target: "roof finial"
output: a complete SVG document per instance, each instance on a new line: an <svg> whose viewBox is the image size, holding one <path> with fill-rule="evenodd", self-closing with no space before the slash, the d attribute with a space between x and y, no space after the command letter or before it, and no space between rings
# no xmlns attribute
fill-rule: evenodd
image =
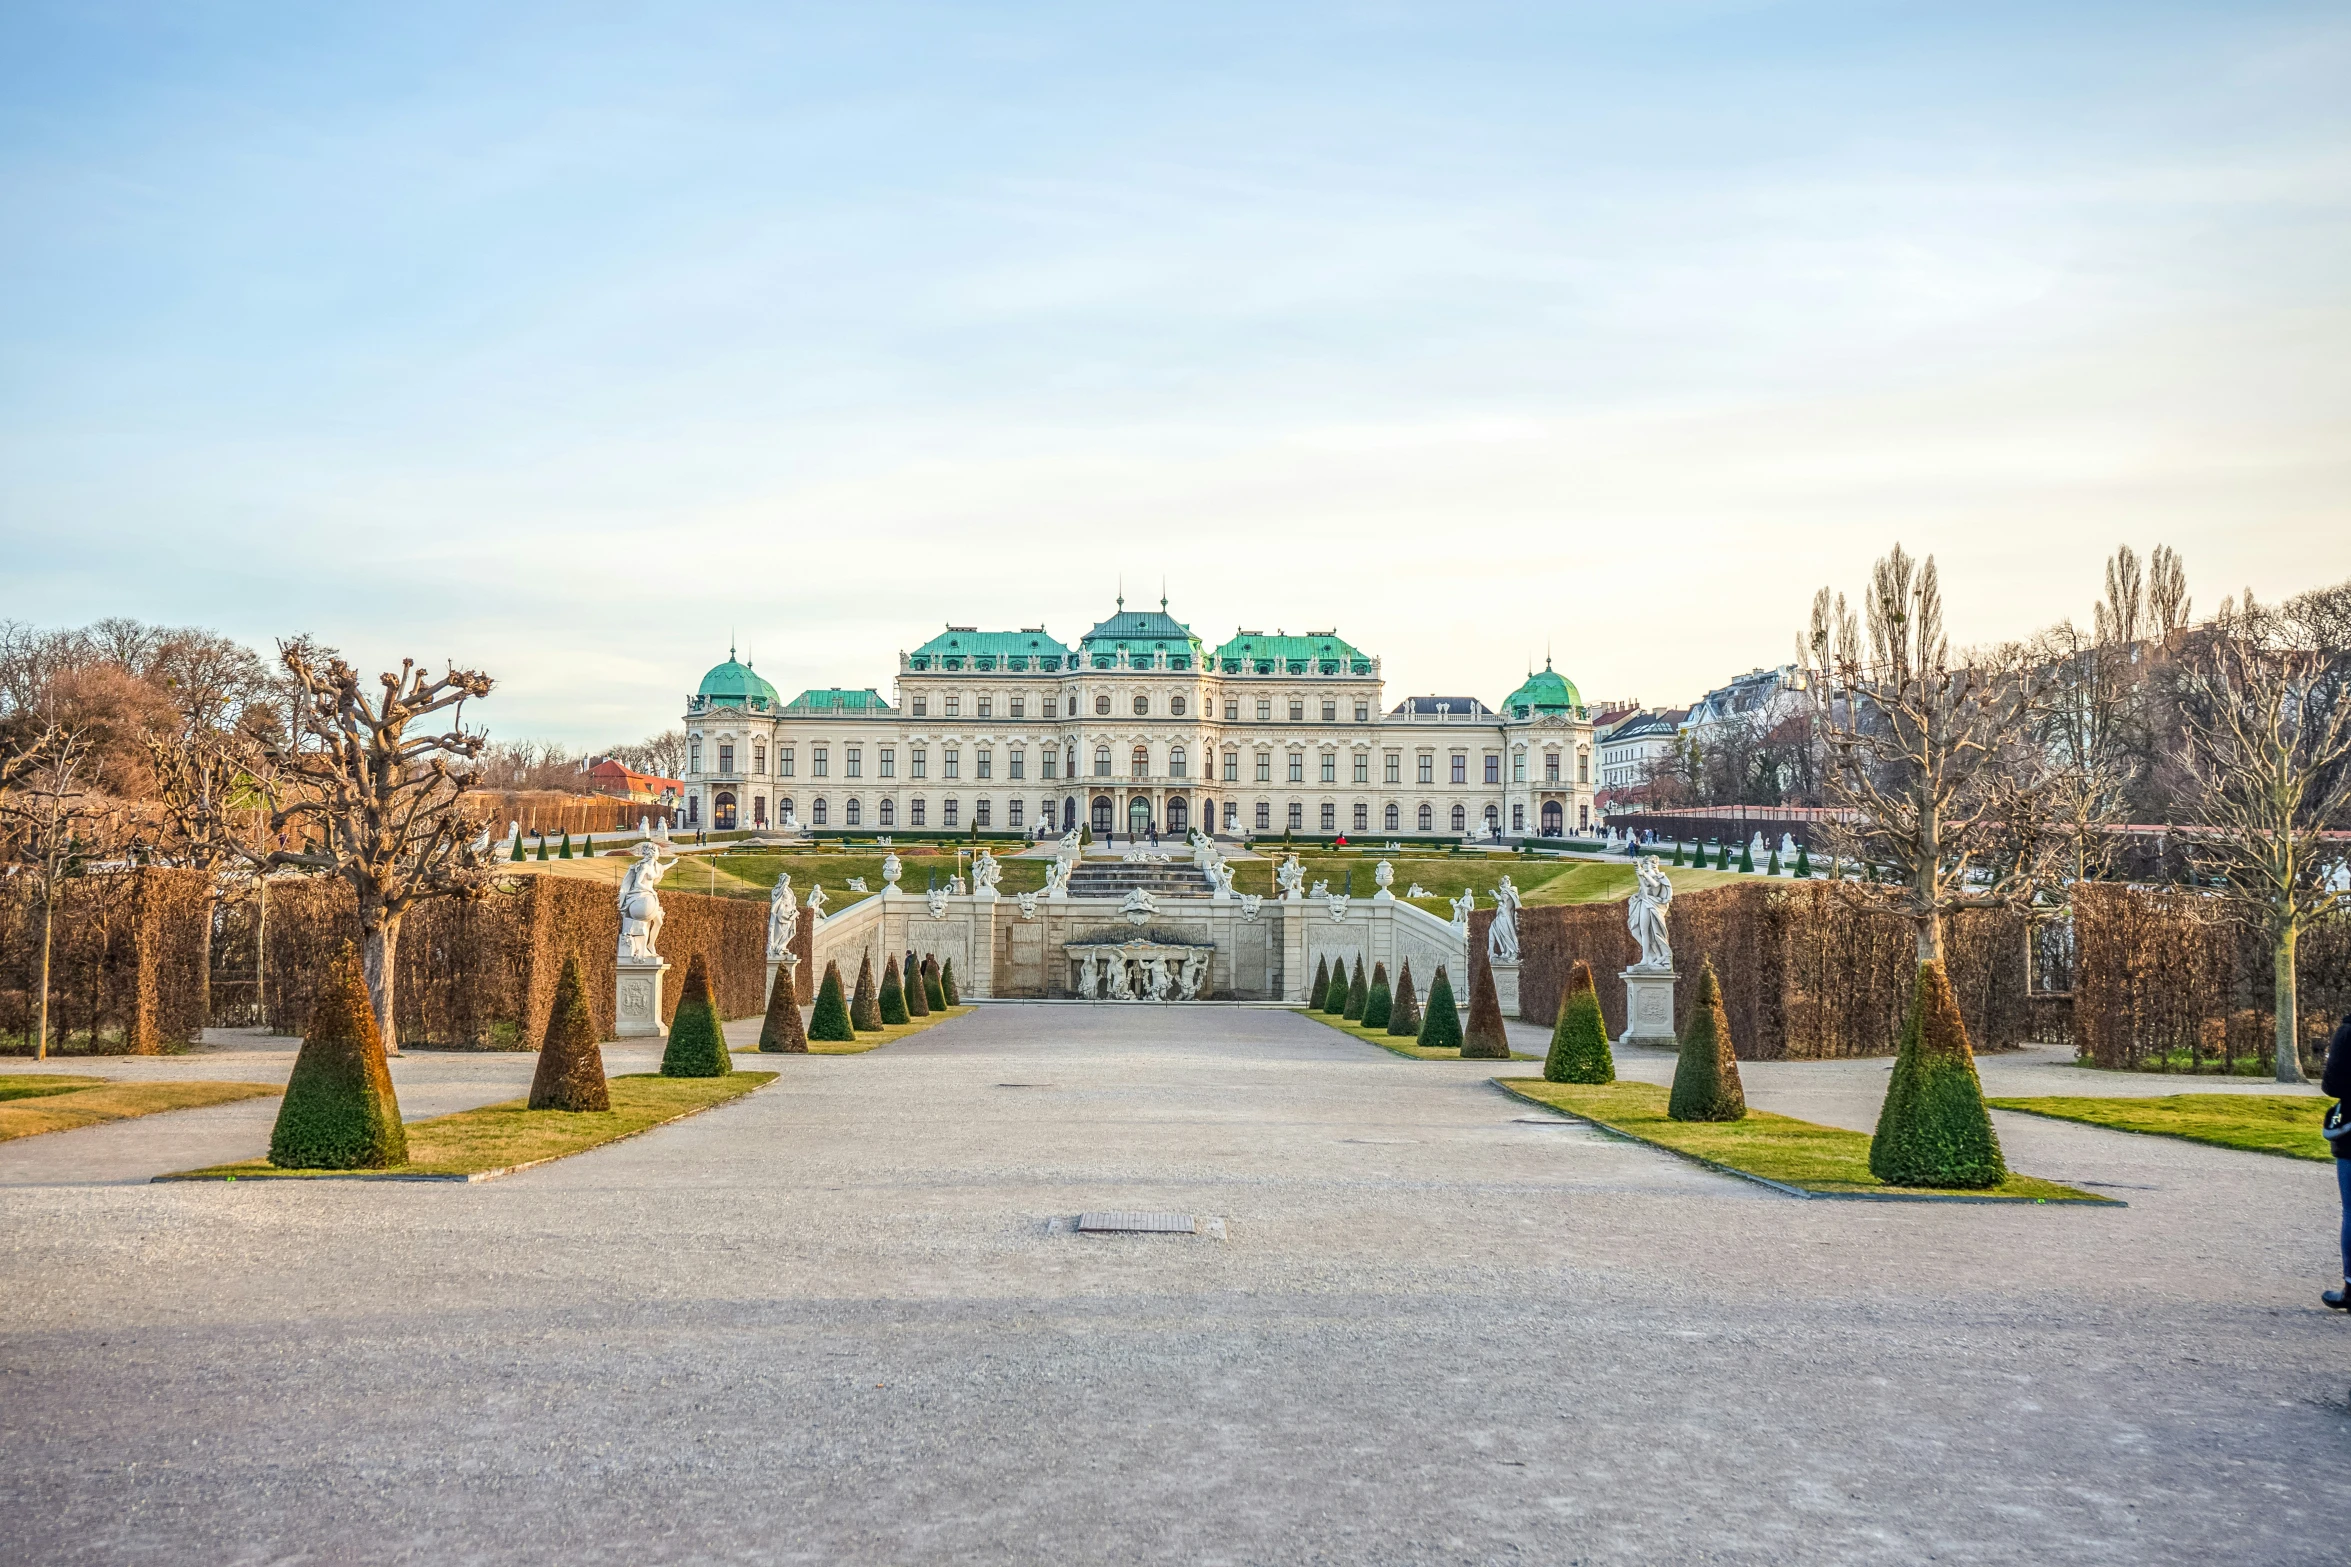
<svg viewBox="0 0 2351 1567"><path fill-rule="evenodd" d="M1123 613L1123 572L1119 575L1118 591L1116 601L1117 611Z"/></svg>
<svg viewBox="0 0 2351 1567"><path fill-rule="evenodd" d="M1163 614L1167 611L1168 601L1168 597L1166 587L1166 579L1163 572L1161 605Z"/></svg>

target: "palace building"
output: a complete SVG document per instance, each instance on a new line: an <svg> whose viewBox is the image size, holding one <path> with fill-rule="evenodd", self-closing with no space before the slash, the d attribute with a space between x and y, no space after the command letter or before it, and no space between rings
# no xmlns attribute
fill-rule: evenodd
<svg viewBox="0 0 2351 1567"><path fill-rule="evenodd" d="M1123 603L1070 647L1038 627L1004 632L952 625L900 658L892 701L873 689L806 689L790 700L733 654L705 676L687 707L684 825L721 831L797 825L836 832L1032 832L1090 825L1094 832L1181 837L1197 826L1225 835L1558 836L1592 826L1595 761L1591 718L1574 685L1546 665L1492 708L1473 696L1419 696L1385 707L1380 661L1331 632L1290 635L1242 631L1212 650L1165 609L1125 611Z"/></svg>

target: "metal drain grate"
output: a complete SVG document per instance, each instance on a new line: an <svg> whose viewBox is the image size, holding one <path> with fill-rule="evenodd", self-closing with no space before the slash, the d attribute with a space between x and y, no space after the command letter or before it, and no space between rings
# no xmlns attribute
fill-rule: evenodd
<svg viewBox="0 0 2351 1567"><path fill-rule="evenodd" d="M1190 1214L1110 1211L1080 1214L1075 1228L1082 1234L1196 1234L1195 1220Z"/></svg>

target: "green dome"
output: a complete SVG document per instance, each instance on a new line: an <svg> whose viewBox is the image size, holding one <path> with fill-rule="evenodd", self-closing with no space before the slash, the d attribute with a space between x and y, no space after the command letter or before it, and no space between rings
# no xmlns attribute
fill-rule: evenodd
<svg viewBox="0 0 2351 1567"><path fill-rule="evenodd" d="M745 706L760 705L770 708L780 705L779 695L774 687L745 663L738 661L731 652L728 660L710 670L703 678L696 693L703 705L719 704Z"/></svg>
<svg viewBox="0 0 2351 1567"><path fill-rule="evenodd" d="M1530 675L1523 684L1503 700L1502 709L1509 718L1522 718L1543 712L1556 712L1576 709L1582 706L1580 695L1574 685L1554 671L1547 660L1545 670Z"/></svg>

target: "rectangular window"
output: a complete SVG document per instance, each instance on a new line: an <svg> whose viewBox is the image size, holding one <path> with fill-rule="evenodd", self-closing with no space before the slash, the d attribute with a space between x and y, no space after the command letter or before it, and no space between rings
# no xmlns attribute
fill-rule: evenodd
<svg viewBox="0 0 2351 1567"><path fill-rule="evenodd" d="M914 697L911 703L911 710L912 716L919 718L927 715L927 699L922 697Z"/></svg>
<svg viewBox="0 0 2351 1567"><path fill-rule="evenodd" d="M1453 753L1450 758L1450 782L1457 785L1465 783L1467 779L1467 756L1463 753Z"/></svg>
<svg viewBox="0 0 2351 1567"><path fill-rule="evenodd" d="M1370 710L1368 704L1359 702L1355 705L1354 714L1356 723L1366 723L1370 721Z"/></svg>
<svg viewBox="0 0 2351 1567"><path fill-rule="evenodd" d="M756 775L764 775L766 768L766 747L763 743L754 742L752 749L752 773Z"/></svg>
<svg viewBox="0 0 2351 1567"><path fill-rule="evenodd" d="M1272 702L1268 699L1261 699L1256 704L1256 717L1258 722L1267 722L1271 720L1272 714Z"/></svg>
<svg viewBox="0 0 2351 1567"><path fill-rule="evenodd" d="M718 747L718 770L723 774L732 774L734 767L734 746L730 743L722 742Z"/></svg>
<svg viewBox="0 0 2351 1567"><path fill-rule="evenodd" d="M1357 784L1365 784L1369 782L1370 758L1368 753L1357 752L1353 757L1352 781Z"/></svg>
<svg viewBox="0 0 2351 1567"><path fill-rule="evenodd" d="M1025 751L1016 747L1008 751L1008 778L1016 780L1025 778Z"/></svg>
<svg viewBox="0 0 2351 1567"><path fill-rule="evenodd" d="M1261 751L1256 754L1254 778L1257 782L1266 783L1271 781L1272 762L1270 753Z"/></svg>
<svg viewBox="0 0 2351 1567"><path fill-rule="evenodd" d="M1293 752L1288 755L1287 782L1300 783L1304 781L1304 758L1302 753Z"/></svg>
<svg viewBox="0 0 2351 1567"><path fill-rule="evenodd" d="M973 823L976 828L987 829L991 826L991 807L992 803L989 799L983 798L975 802Z"/></svg>
<svg viewBox="0 0 2351 1567"><path fill-rule="evenodd" d="M1401 783L1401 758L1399 753L1390 752L1384 755L1384 782L1391 785Z"/></svg>
<svg viewBox="0 0 2351 1567"><path fill-rule="evenodd" d="M829 776L829 751L827 747L820 746L812 748L812 775L819 778Z"/></svg>
<svg viewBox="0 0 2351 1567"><path fill-rule="evenodd" d="M1305 706L1304 701L1293 700L1289 705L1289 718L1291 722L1304 722Z"/></svg>
<svg viewBox="0 0 2351 1567"><path fill-rule="evenodd" d="M943 802L942 823L945 828L954 830L959 824L959 802L952 797Z"/></svg>
<svg viewBox="0 0 2351 1567"><path fill-rule="evenodd" d="M1043 699L1042 710L1042 717L1047 720L1054 720L1057 716L1057 701L1055 697L1048 696Z"/></svg>
<svg viewBox="0 0 2351 1567"><path fill-rule="evenodd" d="M1327 784L1336 782L1336 753L1323 752L1319 760L1319 781Z"/></svg>
<svg viewBox="0 0 2351 1567"><path fill-rule="evenodd" d="M980 697L977 702L976 712L978 718L985 719L992 717L992 700L987 697Z"/></svg>
<svg viewBox="0 0 2351 1567"><path fill-rule="evenodd" d="M1270 806L1268 802L1261 801L1256 803L1254 813L1254 830L1262 832L1270 830Z"/></svg>
<svg viewBox="0 0 2351 1567"><path fill-rule="evenodd" d="M1352 808L1353 831L1360 832L1368 831L1369 817L1369 808L1367 803L1356 803Z"/></svg>
<svg viewBox="0 0 2351 1567"><path fill-rule="evenodd" d="M878 750L878 776L886 779L895 777L895 748L883 747Z"/></svg>
<svg viewBox="0 0 2351 1567"><path fill-rule="evenodd" d="M1336 808L1334 804L1326 802L1319 807L1319 825L1321 830L1328 832L1336 830Z"/></svg>
<svg viewBox="0 0 2351 1567"><path fill-rule="evenodd" d="M1009 703L1009 716L1014 719L1022 719L1025 715L1025 699L1021 697L1012 697Z"/></svg>
<svg viewBox="0 0 2351 1567"><path fill-rule="evenodd" d="M919 797L910 802L909 813L909 822L911 826L919 828L927 825L927 802Z"/></svg>
<svg viewBox="0 0 2351 1567"><path fill-rule="evenodd" d="M1427 753L1421 753L1417 758L1417 780L1420 784L1427 785L1433 783L1433 757Z"/></svg>
<svg viewBox="0 0 2351 1567"><path fill-rule="evenodd" d="M950 696L945 699L944 714L948 717L958 716L959 710L959 697Z"/></svg>
<svg viewBox="0 0 2351 1567"><path fill-rule="evenodd" d="M1560 782L1560 759L1557 751L1547 751L1544 760L1544 782L1554 784Z"/></svg>
<svg viewBox="0 0 2351 1567"><path fill-rule="evenodd" d="M689 773L699 773L702 769L701 743L698 739L691 742L689 746L688 769Z"/></svg>
<svg viewBox="0 0 2351 1567"><path fill-rule="evenodd" d="M1228 721L1238 721L1239 703L1235 700L1228 700L1224 705L1224 718Z"/></svg>
<svg viewBox="0 0 2351 1567"><path fill-rule="evenodd" d="M1322 722L1331 723L1337 721L1337 703L1333 701L1326 701L1321 704L1322 710Z"/></svg>
<svg viewBox="0 0 2351 1567"><path fill-rule="evenodd" d="M777 754L777 773L779 777L789 778L795 776L795 750L791 747L781 747Z"/></svg>
<svg viewBox="0 0 2351 1567"><path fill-rule="evenodd" d="M910 776L915 779L921 779L927 777L927 747L915 746L910 749Z"/></svg>
<svg viewBox="0 0 2351 1567"><path fill-rule="evenodd" d="M846 747L844 752L845 762L845 777L858 778L862 776L862 747Z"/></svg>
<svg viewBox="0 0 2351 1567"><path fill-rule="evenodd" d="M1058 754L1056 748L1048 746L1042 751L1041 777L1047 780L1055 779L1058 775Z"/></svg>
<svg viewBox="0 0 2351 1567"><path fill-rule="evenodd" d="M1008 801L1007 826L1018 830L1024 826L1024 802L1018 798Z"/></svg>
<svg viewBox="0 0 2351 1567"><path fill-rule="evenodd" d="M1483 757L1484 783L1489 784L1498 784L1501 780L1501 760L1499 755L1489 753Z"/></svg>
<svg viewBox="0 0 2351 1567"><path fill-rule="evenodd" d="M1578 784L1586 784L1590 783L1589 768L1589 752L1579 751L1578 756L1577 778Z"/></svg>
<svg viewBox="0 0 2351 1567"><path fill-rule="evenodd" d="M993 752L990 747L983 746L976 748L976 769L975 776L980 779L989 779L993 777Z"/></svg>
<svg viewBox="0 0 2351 1567"><path fill-rule="evenodd" d="M959 747L947 746L942 750L943 766L942 776L947 779L957 779L960 775L960 756Z"/></svg>
<svg viewBox="0 0 2351 1567"><path fill-rule="evenodd" d="M1223 757L1223 780L1229 782L1237 782L1239 778L1239 757L1236 751L1227 751Z"/></svg>
<svg viewBox="0 0 2351 1567"><path fill-rule="evenodd" d="M1524 805L1520 803L1514 803L1512 807L1512 832L1517 833L1523 833L1524 829L1525 812Z"/></svg>
<svg viewBox="0 0 2351 1567"><path fill-rule="evenodd" d="M1526 780L1526 758L1523 752L1513 754L1513 782L1523 784Z"/></svg>
<svg viewBox="0 0 2351 1567"><path fill-rule="evenodd" d="M1303 828L1303 806L1297 802L1291 802L1287 805L1286 818L1287 826L1294 830Z"/></svg>

